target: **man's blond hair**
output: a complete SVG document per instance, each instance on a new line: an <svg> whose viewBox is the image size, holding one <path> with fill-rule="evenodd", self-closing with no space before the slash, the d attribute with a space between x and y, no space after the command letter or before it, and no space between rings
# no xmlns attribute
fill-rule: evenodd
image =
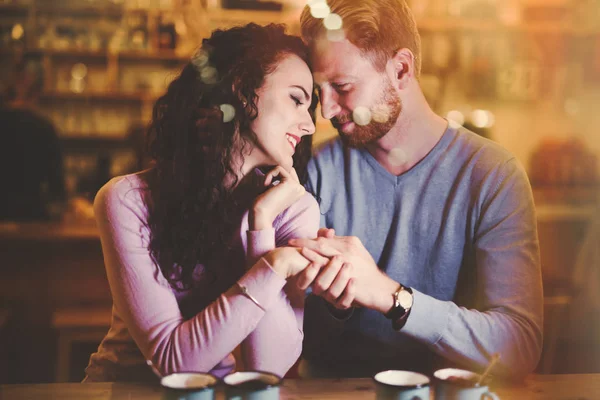
<svg viewBox="0 0 600 400"><path fill-rule="evenodd" d="M378 70L383 71L388 60L400 49L407 48L413 53L414 59L415 76L419 78L421 67L421 42L414 17L410 9L404 0L327 0L328 5L333 13L337 14L342 18L344 31L347 39L362 51L371 61ZM322 20L311 16L310 7L306 5L300 18L302 38L309 44L317 39L326 31Z"/></svg>

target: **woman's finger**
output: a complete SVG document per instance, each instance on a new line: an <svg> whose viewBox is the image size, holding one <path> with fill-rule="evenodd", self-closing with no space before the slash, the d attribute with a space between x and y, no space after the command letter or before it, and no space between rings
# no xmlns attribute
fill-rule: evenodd
<svg viewBox="0 0 600 400"><path fill-rule="evenodd" d="M286 169L280 166L277 166L271 170L265 177L265 181L264 186L268 186L272 183L273 179L279 176L280 177L280 181L283 182L289 179L292 179L289 172L285 170Z"/></svg>
<svg viewBox="0 0 600 400"><path fill-rule="evenodd" d="M268 186L271 185L272 180L280 174L280 167L278 166L271 170L265 175L264 186Z"/></svg>

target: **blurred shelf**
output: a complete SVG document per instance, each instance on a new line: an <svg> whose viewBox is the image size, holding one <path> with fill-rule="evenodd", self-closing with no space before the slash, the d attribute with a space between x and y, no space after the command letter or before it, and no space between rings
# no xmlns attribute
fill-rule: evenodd
<svg viewBox="0 0 600 400"><path fill-rule="evenodd" d="M152 14L152 13L156 14L173 13L173 9L171 8L167 8L155 7L151 8L135 7L129 7L125 6L122 10L126 13L147 13Z"/></svg>
<svg viewBox="0 0 600 400"><path fill-rule="evenodd" d="M124 9L119 6L101 7L87 6L67 7L63 5L49 6L45 5L35 7L36 14L52 14L60 16L66 16L91 17L95 18L100 17L104 17L121 18L123 14Z"/></svg>
<svg viewBox="0 0 600 400"><path fill-rule="evenodd" d="M0 3L0 12L3 17L10 16L21 15L25 15L28 13L30 6L25 4L6 4Z"/></svg>
<svg viewBox="0 0 600 400"><path fill-rule="evenodd" d="M99 50L77 49L51 49L36 48L28 50L26 52L38 53L55 57L70 58L70 57L77 58L107 58L109 54L106 50Z"/></svg>
<svg viewBox="0 0 600 400"><path fill-rule="evenodd" d="M464 18L424 18L417 21L418 31L429 32L472 32L505 33L510 32L521 33L544 34L557 34L578 36L595 35L600 34L600 29L596 28L588 28L577 26L569 22L521 22L517 24L511 25L495 20L483 20Z"/></svg>
<svg viewBox="0 0 600 400"><path fill-rule="evenodd" d="M191 59L191 54L186 54L173 50L136 50L110 51L106 49L93 50L81 49L28 48L22 51L26 55L46 55L57 58L95 58L99 59L114 58L124 61L163 61L186 62ZM17 54L20 50L5 47L0 49L0 55L8 55Z"/></svg>
<svg viewBox="0 0 600 400"><path fill-rule="evenodd" d="M191 54L190 55L171 50L164 50L136 51L131 50L129 51L121 51L114 54L121 60L134 61L140 60L143 61L165 61L186 62L190 60Z"/></svg>
<svg viewBox="0 0 600 400"><path fill-rule="evenodd" d="M131 93L111 91L101 92L90 92L76 93L65 91L47 91L42 94L41 99L46 101L51 100L62 100L69 101L73 100L92 101L112 101L139 102L154 101L158 96L144 93Z"/></svg>
<svg viewBox="0 0 600 400"><path fill-rule="evenodd" d="M230 26L252 22L259 24L259 25L271 23L274 21L289 21L291 20L298 21L301 13L302 9L285 9L281 11L261 10L224 9L220 8L209 8L207 16L210 21L218 26Z"/></svg>
<svg viewBox="0 0 600 400"><path fill-rule="evenodd" d="M126 138L121 138L113 134L110 135L106 134L103 135L98 133L99 134L81 135L76 136L72 134L60 136L60 140L64 150L74 150L81 151L86 150L90 151L103 150L109 150L122 149L130 147L130 144Z"/></svg>

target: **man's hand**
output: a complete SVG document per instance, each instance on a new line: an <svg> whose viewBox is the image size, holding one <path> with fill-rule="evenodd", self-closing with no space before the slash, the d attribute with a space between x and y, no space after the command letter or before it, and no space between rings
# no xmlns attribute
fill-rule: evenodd
<svg viewBox="0 0 600 400"><path fill-rule="evenodd" d="M314 292L340 308L339 303L345 307L349 298L353 297L354 304L386 313L393 307L393 293L398 289L399 284L390 278L378 268L375 262L358 237L338 237L330 230L320 229L318 239L290 239L290 245L302 248L301 254L312 263L301 272L297 283L303 287L312 286Z"/></svg>

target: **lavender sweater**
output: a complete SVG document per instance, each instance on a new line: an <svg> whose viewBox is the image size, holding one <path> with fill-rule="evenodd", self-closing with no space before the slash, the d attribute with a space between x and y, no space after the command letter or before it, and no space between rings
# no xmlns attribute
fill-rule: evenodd
<svg viewBox="0 0 600 400"><path fill-rule="evenodd" d="M87 381L136 381L154 379L144 360L150 359L162 374L184 371L199 371L210 372L220 377L234 370L236 363L231 351L241 344L243 363L247 369L258 369L284 375L300 355L303 336L302 326L303 312L302 296L292 296L285 279L278 275L261 256L292 238L315 237L320 217L317 201L309 193L277 217L271 230L248 231L248 211L243 217L232 241L234 250L221 258L213 276L203 272L205 265L198 265L194 272L195 286L183 293L173 289L152 260L148 248L147 208L141 193L147 188L145 172L111 179L97 194L94 206L113 303L111 328L86 367ZM266 310L266 312L238 291L236 281L247 288Z"/></svg>

